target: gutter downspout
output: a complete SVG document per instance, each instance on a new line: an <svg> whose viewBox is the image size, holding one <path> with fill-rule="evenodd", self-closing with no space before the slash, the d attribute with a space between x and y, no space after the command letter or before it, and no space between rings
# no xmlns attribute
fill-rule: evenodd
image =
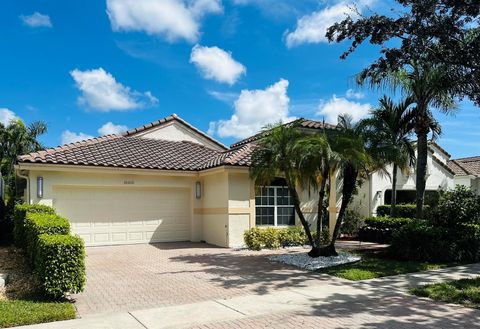
<svg viewBox="0 0 480 329"><path fill-rule="evenodd" d="M27 184L27 195L28 199L26 203L29 204L30 204L31 200L30 185L30 178L28 174L30 172L26 171L26 174L22 175L21 171L17 165L16 170L16 172L18 177L23 178L26 180Z"/></svg>

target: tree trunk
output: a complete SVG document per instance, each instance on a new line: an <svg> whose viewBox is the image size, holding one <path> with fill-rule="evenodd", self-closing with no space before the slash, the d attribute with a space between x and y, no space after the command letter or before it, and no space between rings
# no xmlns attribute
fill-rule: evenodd
<svg viewBox="0 0 480 329"><path fill-rule="evenodd" d="M340 233L341 226L346 213L347 207L351 200L355 186L358 174L358 170L353 167L348 165L344 170L343 174L342 195L342 201L340 209L331 240L330 244L326 247L321 249L324 256L335 256L339 254L336 252L335 243Z"/></svg>
<svg viewBox="0 0 480 329"><path fill-rule="evenodd" d="M302 225L307 236L308 241L312 248L312 251L315 247L315 243L311 233L310 228L307 221L306 220L304 215L301 210L300 203L300 199L297 192L294 184L290 179L288 176L286 178L288 187L291 194L293 198L294 208L297 214L298 215Z"/></svg>
<svg viewBox="0 0 480 329"><path fill-rule="evenodd" d="M391 217L395 217L396 215L396 200L397 186L396 188L397 180L397 175L398 167L394 162L393 166L392 181L392 187L391 204L390 215Z"/></svg>
<svg viewBox="0 0 480 329"><path fill-rule="evenodd" d="M427 158L428 154L428 143L427 138L428 130L421 129L421 131L417 133L417 154L416 177L416 215L417 219L423 218L423 206L426 181Z"/></svg>
<svg viewBox="0 0 480 329"><path fill-rule="evenodd" d="M317 208L317 222L316 237L315 242L316 246L309 252L309 257L319 257L321 248L321 239L322 235L323 223L324 211L323 202L325 198L325 192L328 173L328 169L322 172L322 179L319 191L319 196Z"/></svg>

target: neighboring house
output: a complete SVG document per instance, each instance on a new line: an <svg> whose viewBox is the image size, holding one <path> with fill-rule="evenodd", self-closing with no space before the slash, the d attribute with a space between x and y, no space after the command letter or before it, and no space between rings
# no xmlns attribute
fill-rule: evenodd
<svg viewBox="0 0 480 329"><path fill-rule="evenodd" d="M253 226L285 226L298 224L289 192L281 178L277 179L269 186L256 186L249 174L250 159L256 140L260 139L261 133L234 144L229 148L189 124L174 114L168 117L121 134L99 137L18 157L17 174L27 179L27 186L24 194L26 202L50 205L71 221L73 231L81 236L89 246L174 241L203 241L220 246L234 247L243 245L243 232ZM388 202L388 194L391 184L388 177L375 173L363 185L354 201L354 205L363 215L372 215L378 205ZM453 188L453 173L447 165L450 156L436 144L431 144L428 161L427 190L433 190ZM300 191L302 209L310 223L314 224L316 219L317 192L313 191ZM329 227L332 232L335 223L340 202L340 190L337 181L332 184L329 203ZM299 119L300 127L307 132L315 133L325 128L329 129L335 127L319 121ZM398 179L399 194L414 190L414 175Z"/></svg>
<svg viewBox="0 0 480 329"><path fill-rule="evenodd" d="M356 195L352 203L352 208L364 216L369 216L376 215L376 209L379 205L390 204L391 199L392 185L391 179L392 171L392 166L387 166L387 173L381 172L375 172L369 175L369 179L363 182ZM430 193L442 190L454 189L454 172L449 165L450 154L434 142L430 142L427 163L426 192L426 198ZM416 175L412 167L409 174L405 175L399 169L397 181L397 203L415 203L415 181Z"/></svg>
<svg viewBox="0 0 480 329"><path fill-rule="evenodd" d="M81 236L88 245L102 245L178 241L205 241L215 245L233 247L243 245L243 234L245 230L256 225L283 226L294 224L296 220L291 198L282 179L278 179L269 186L256 187L249 175L249 166L254 142L260 135L242 141L228 148L175 115L129 131L121 135L111 135L87 140L21 156L16 168L19 175L27 179L27 187L24 194L26 202L50 205L71 221L73 231ZM303 208L312 224L316 216L316 192L302 191L301 195ZM334 186L329 209L331 229L336 219L338 197ZM320 122L300 119L301 125L306 130L317 131L325 126Z"/></svg>
<svg viewBox="0 0 480 329"><path fill-rule="evenodd" d="M480 195L480 156L474 156L476 157L471 157L455 159L448 162L449 167L455 172L455 185L462 185L470 188L478 194Z"/></svg>

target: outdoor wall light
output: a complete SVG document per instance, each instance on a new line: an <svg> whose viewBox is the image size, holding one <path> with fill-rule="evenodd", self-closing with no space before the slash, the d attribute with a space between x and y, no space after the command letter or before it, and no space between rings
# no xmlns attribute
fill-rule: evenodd
<svg viewBox="0 0 480 329"><path fill-rule="evenodd" d="M195 195L196 199L200 199L201 197L201 182L197 181L195 184Z"/></svg>
<svg viewBox="0 0 480 329"><path fill-rule="evenodd" d="M37 197L39 198L43 198L43 177L37 177Z"/></svg>

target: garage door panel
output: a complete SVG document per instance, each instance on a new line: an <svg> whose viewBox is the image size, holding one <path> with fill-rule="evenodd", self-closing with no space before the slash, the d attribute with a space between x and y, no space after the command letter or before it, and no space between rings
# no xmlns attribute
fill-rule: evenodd
<svg viewBox="0 0 480 329"><path fill-rule="evenodd" d="M190 194L188 189L140 189L88 188L54 187L55 198L54 205L58 212L66 217L71 221L72 231L80 235L87 245L98 245L119 244L174 241L185 241L190 239Z"/></svg>

